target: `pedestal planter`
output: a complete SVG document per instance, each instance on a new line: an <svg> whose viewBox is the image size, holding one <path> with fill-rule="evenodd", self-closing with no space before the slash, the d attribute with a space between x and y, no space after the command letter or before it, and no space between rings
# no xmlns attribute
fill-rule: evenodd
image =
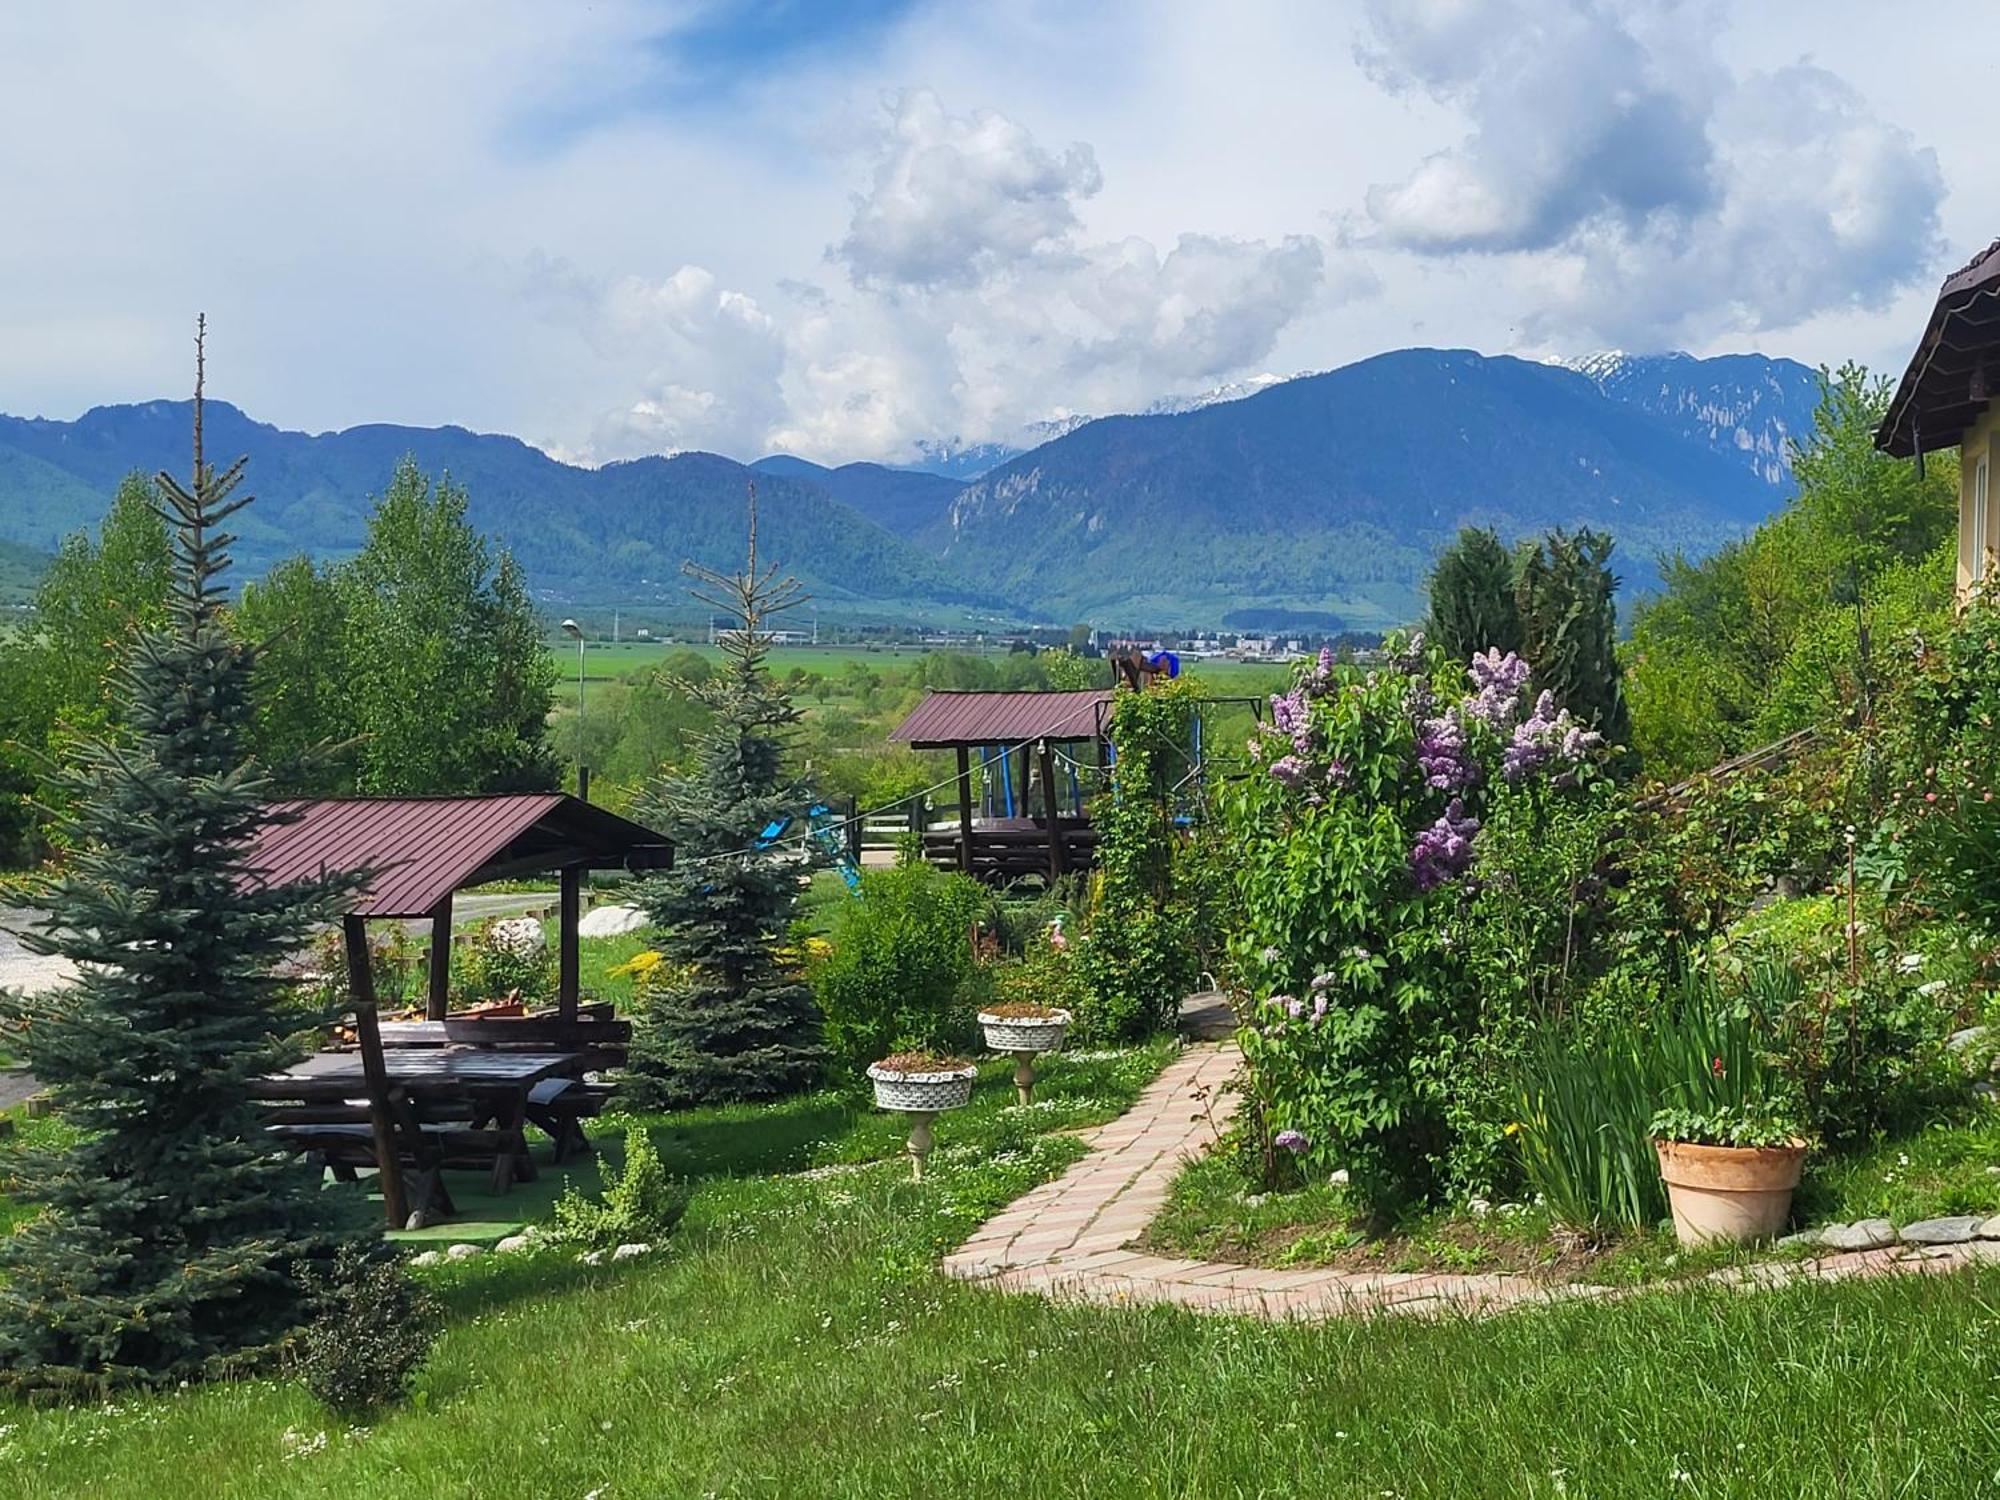
<svg viewBox="0 0 2000 1500"><path fill-rule="evenodd" d="M1010 1053L1016 1060L1014 1080L1020 1104L1031 1103L1036 1074L1034 1064L1036 1055L1059 1049L1072 1017L1068 1011L1051 1009L1037 1014L980 1012L977 1018L982 1029L986 1046L993 1051Z"/></svg>
<svg viewBox="0 0 2000 1500"><path fill-rule="evenodd" d="M1680 1244L1691 1247L1725 1243L1746 1244L1775 1237L1784 1229L1807 1149L1803 1141L1780 1147L1724 1147L1656 1139L1655 1145Z"/></svg>
<svg viewBox="0 0 2000 1500"><path fill-rule="evenodd" d="M873 1085L877 1107L907 1113L913 1120L907 1146L911 1161L913 1179L922 1181L925 1160L933 1145L932 1122L938 1113L967 1105L977 1070L973 1065L940 1064L932 1068L899 1066L901 1060L893 1058L871 1065L866 1071Z"/></svg>

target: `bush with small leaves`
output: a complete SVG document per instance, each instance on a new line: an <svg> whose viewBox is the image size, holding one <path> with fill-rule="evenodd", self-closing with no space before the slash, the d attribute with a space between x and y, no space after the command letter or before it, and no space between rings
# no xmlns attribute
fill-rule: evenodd
<svg viewBox="0 0 2000 1500"><path fill-rule="evenodd" d="M307 1294L310 1319L294 1338L290 1359L294 1375L314 1397L336 1412L355 1416L403 1401L411 1382L425 1362L442 1327L442 1307L435 1295L408 1275L402 1264L381 1247L348 1246L325 1269L303 1271L300 1281Z"/></svg>

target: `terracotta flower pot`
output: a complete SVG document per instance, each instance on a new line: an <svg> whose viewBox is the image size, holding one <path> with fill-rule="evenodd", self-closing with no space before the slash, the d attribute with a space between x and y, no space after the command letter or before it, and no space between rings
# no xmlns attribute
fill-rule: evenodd
<svg viewBox="0 0 2000 1500"><path fill-rule="evenodd" d="M1688 1247L1730 1243L1745 1244L1774 1237L1784 1229L1807 1149L1803 1141L1780 1147L1724 1147L1665 1140L1654 1141L1662 1177L1666 1185L1678 1242Z"/></svg>

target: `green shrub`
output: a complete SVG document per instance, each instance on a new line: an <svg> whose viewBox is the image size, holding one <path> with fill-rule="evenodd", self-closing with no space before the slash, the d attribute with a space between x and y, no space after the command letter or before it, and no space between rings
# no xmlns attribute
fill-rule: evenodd
<svg viewBox="0 0 2000 1500"><path fill-rule="evenodd" d="M612 1248L625 1243L650 1243L670 1232L684 1211L690 1195L688 1187L669 1178L645 1127L634 1123L627 1130L622 1170L601 1158L599 1168L603 1189L601 1199L591 1199L569 1182L553 1207L549 1238L556 1243L593 1249Z"/></svg>
<svg viewBox="0 0 2000 1500"><path fill-rule="evenodd" d="M472 942L453 955L455 988L476 1003L493 1003L515 996L532 1006L552 1001L555 991L554 957L547 942L528 939L525 926L502 926L505 921L520 922L516 919L489 919L477 929Z"/></svg>
<svg viewBox="0 0 2000 1500"><path fill-rule="evenodd" d="M1043 1006L1070 1011L1073 1019L1088 1012L1094 998L1078 970L1075 947L1065 939L1058 941L1048 934L1031 944L1020 960L992 965L988 968L993 999L1002 1003Z"/></svg>
<svg viewBox="0 0 2000 1500"><path fill-rule="evenodd" d="M300 1280L307 1297L310 1318L293 1340L290 1357L292 1373L315 1398L342 1415L362 1415L403 1400L443 1327L443 1308L437 1298L409 1276L400 1261L380 1247L350 1246L342 1249L327 1269L303 1271Z"/></svg>
<svg viewBox="0 0 2000 1500"><path fill-rule="evenodd" d="M830 953L812 965L813 990L824 1020L824 1040L833 1057L855 1071L892 1052L912 1049L963 1050L971 1044L977 968L971 946L972 929L986 909L987 894L968 876L916 864L863 872L860 899L847 901L833 916Z"/></svg>

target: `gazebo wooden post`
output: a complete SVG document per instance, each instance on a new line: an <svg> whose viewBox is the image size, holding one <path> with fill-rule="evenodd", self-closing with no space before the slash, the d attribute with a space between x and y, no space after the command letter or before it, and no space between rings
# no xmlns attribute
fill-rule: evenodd
<svg viewBox="0 0 2000 1500"><path fill-rule="evenodd" d="M357 1037L367 1084L369 1113L386 1217L391 1226L402 1229L409 1217L409 1209L403 1181L378 1024L377 1004L364 917L350 914L343 919L343 933Z"/></svg>
<svg viewBox="0 0 2000 1500"><path fill-rule="evenodd" d="M1052 883L1061 878L1065 871L1065 859L1055 778L1054 752L1050 742L1044 738L1037 747L1044 792L1044 800L1049 826L1049 854L1050 876Z"/></svg>
<svg viewBox="0 0 2000 1500"><path fill-rule="evenodd" d="M427 1020L438 1021L445 1019L448 1010L453 901L451 893L447 893L433 909L431 916L427 1005Z"/></svg>
<svg viewBox="0 0 2000 1500"><path fill-rule="evenodd" d="M959 802L959 861L961 870L969 875L973 869L973 843L972 790L969 746L962 744L956 747Z"/></svg>
<svg viewBox="0 0 2000 1500"><path fill-rule="evenodd" d="M580 943L579 930L583 866L570 865L560 871L559 944L559 1014L566 1023L577 1020L580 996Z"/></svg>

